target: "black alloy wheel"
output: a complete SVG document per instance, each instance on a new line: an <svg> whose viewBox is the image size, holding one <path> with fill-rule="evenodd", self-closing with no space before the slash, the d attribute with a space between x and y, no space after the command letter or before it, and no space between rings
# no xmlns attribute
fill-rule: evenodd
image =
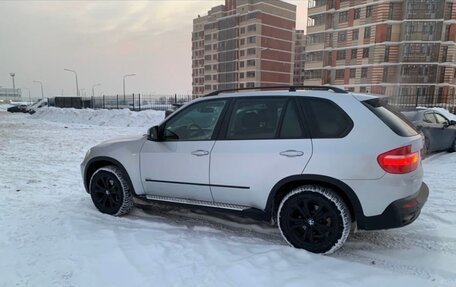
<svg viewBox="0 0 456 287"><path fill-rule="evenodd" d="M100 212L112 215L122 215L127 213L133 208L133 199L129 188L120 169L114 166L109 166L98 169L92 176L90 183L90 192L92 200L94 204Z"/></svg>
<svg viewBox="0 0 456 287"><path fill-rule="evenodd" d="M349 212L342 200L336 196L332 195L328 199L327 195L316 192L303 190L299 193L294 192L283 200L279 210L279 227L283 235L288 243L297 248L301 248L316 253L331 253L341 246L348 236L351 221L349 219Z"/></svg>

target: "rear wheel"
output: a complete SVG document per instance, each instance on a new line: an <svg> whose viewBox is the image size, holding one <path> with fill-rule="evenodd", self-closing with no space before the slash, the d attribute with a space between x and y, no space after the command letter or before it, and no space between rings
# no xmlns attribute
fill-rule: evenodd
<svg viewBox="0 0 456 287"><path fill-rule="evenodd" d="M305 185L293 189L282 201L278 210L278 225L283 237L291 246L309 251L315 253L323 253L328 254L332 253L341 247L347 239L351 228L351 218L349 210L345 203L335 192L328 188L315 185Z"/></svg>
<svg viewBox="0 0 456 287"><path fill-rule="evenodd" d="M129 186L123 173L117 166L106 166L95 171L91 178L89 185L91 197L94 204L100 212L112 215L119 216L129 213L133 207L133 199L130 186Z"/></svg>
<svg viewBox="0 0 456 287"><path fill-rule="evenodd" d="M455 152L456 150L456 136L455 138L452 145L448 151L451 152Z"/></svg>

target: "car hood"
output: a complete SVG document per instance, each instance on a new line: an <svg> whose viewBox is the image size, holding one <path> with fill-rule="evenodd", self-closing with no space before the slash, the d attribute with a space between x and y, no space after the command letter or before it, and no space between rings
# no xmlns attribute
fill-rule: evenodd
<svg viewBox="0 0 456 287"><path fill-rule="evenodd" d="M146 135L138 135L136 136L127 136L123 137L115 138L101 142L100 144L96 145L96 147L102 147L115 144L126 144L134 142L142 141L146 140Z"/></svg>

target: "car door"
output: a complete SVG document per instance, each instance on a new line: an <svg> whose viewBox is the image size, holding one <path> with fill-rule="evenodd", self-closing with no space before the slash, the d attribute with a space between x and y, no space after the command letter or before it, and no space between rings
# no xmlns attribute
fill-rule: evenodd
<svg viewBox="0 0 456 287"><path fill-rule="evenodd" d="M215 100L198 102L190 105L171 117L159 127L159 141L147 140L141 151L140 165L142 182L146 193L150 195L206 201L213 201L209 186L209 161L211 151L215 142L214 138L219 126L219 121L227 105L227 100Z"/></svg>
<svg viewBox="0 0 456 287"><path fill-rule="evenodd" d="M443 125L437 123L437 120L435 116L433 111L427 111L429 112L425 112L423 116L423 120L426 124L423 128L423 132L430 142L430 147L429 152L437 151L442 149L443 145L441 138L441 136Z"/></svg>
<svg viewBox="0 0 456 287"><path fill-rule="evenodd" d="M441 149L443 150L452 147L455 137L456 129L454 125L450 125L450 121L445 117L438 113L433 114L435 115L437 122L441 127L441 139L442 145Z"/></svg>
<svg viewBox="0 0 456 287"><path fill-rule="evenodd" d="M264 209L269 192L277 182L286 177L302 173L312 154L312 147L310 139L299 116L299 108L295 99L291 97L251 97L249 98L239 98L234 101L222 129L222 135L215 144L211 154L210 173L210 179L211 189L214 201Z"/></svg>

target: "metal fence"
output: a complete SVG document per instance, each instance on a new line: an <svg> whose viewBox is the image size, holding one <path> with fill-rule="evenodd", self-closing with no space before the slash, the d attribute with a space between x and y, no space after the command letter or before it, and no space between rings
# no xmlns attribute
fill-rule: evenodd
<svg viewBox="0 0 456 287"><path fill-rule="evenodd" d="M405 95L395 97L393 96L388 97L388 103L398 109L402 111L413 110L417 107L430 107L428 108L437 107L444 108L448 110L453 113L456 113L456 95L447 96L445 99L435 96L427 96Z"/></svg>
<svg viewBox="0 0 456 287"><path fill-rule="evenodd" d="M184 103L192 100L194 97L190 95L168 95L164 96L133 94L127 95L105 95L98 97L83 97L79 98L75 97L56 97L54 100L56 107L65 108L73 108L112 109L129 109L133 111L154 110L158 110L163 111L169 109L174 104Z"/></svg>

